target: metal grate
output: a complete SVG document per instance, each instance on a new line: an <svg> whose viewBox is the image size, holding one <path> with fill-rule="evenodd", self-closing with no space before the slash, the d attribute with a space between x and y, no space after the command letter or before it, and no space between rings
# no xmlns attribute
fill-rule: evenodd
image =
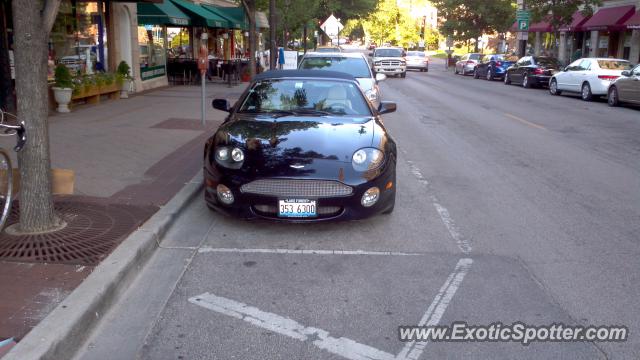
<svg viewBox="0 0 640 360"><path fill-rule="evenodd" d="M4 232L0 235L0 260L27 262L38 262L89 265L96 265L112 251L124 238L136 229L158 209L154 206L134 206L119 204L108 204L84 199L84 201L63 200L54 202L57 214L63 218L67 225L64 229L50 233L22 235L10 235ZM17 223L18 219L19 206L16 201L7 224Z"/></svg>
<svg viewBox="0 0 640 360"><path fill-rule="evenodd" d="M399 66L401 65L401 61L397 60L381 60L381 65L384 66Z"/></svg>
<svg viewBox="0 0 640 360"><path fill-rule="evenodd" d="M346 196L351 195L353 191L352 187L337 181L327 180L305 180L283 179L264 179L251 182L241 186L241 192L246 193L272 196L287 197L303 197L316 198Z"/></svg>

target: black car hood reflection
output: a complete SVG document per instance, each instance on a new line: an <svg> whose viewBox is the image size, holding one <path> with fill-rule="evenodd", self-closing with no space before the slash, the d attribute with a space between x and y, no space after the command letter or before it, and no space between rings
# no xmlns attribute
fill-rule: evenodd
<svg viewBox="0 0 640 360"><path fill-rule="evenodd" d="M336 169L349 169L353 153L360 148L372 146L374 137L375 121L373 117L326 116L321 117L299 116L260 116L240 114L234 114L229 121L220 127L216 135L216 144L220 145L225 144L242 147L246 151L244 170L255 176L265 175L276 176L293 176L302 177L312 175L319 177L336 178Z"/></svg>

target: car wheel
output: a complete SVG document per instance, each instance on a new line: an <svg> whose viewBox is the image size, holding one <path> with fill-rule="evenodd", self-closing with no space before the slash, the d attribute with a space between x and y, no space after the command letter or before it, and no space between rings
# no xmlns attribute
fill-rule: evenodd
<svg viewBox="0 0 640 360"><path fill-rule="evenodd" d="M486 80L490 81L494 80L494 76L492 70L490 69L488 69L486 76Z"/></svg>
<svg viewBox="0 0 640 360"><path fill-rule="evenodd" d="M428 72L429 71L428 66L426 69L425 67L425 72Z"/></svg>
<svg viewBox="0 0 640 360"><path fill-rule="evenodd" d="M474 69L473 76L474 79L479 79L479 75L477 69Z"/></svg>
<svg viewBox="0 0 640 360"><path fill-rule="evenodd" d="M617 89L615 86L611 86L608 92L608 101L607 101L609 106L614 107L619 105L619 98Z"/></svg>
<svg viewBox="0 0 640 360"><path fill-rule="evenodd" d="M406 72L402 72L404 73L401 73L400 77L401 75L401 78L405 78L406 76Z"/></svg>
<svg viewBox="0 0 640 360"><path fill-rule="evenodd" d="M525 88L531 88L531 84L527 73L526 73L524 74L523 75L522 86Z"/></svg>
<svg viewBox="0 0 640 360"><path fill-rule="evenodd" d="M558 89L556 79L552 79L550 82L549 86L549 90L550 94L555 95L561 95L562 91Z"/></svg>
<svg viewBox="0 0 640 360"><path fill-rule="evenodd" d="M581 96L582 100L587 101L591 101L593 97L590 86L588 82L586 82L582 85Z"/></svg>
<svg viewBox="0 0 640 360"><path fill-rule="evenodd" d="M511 84L511 80L508 73L506 73L504 77L504 84L507 85Z"/></svg>

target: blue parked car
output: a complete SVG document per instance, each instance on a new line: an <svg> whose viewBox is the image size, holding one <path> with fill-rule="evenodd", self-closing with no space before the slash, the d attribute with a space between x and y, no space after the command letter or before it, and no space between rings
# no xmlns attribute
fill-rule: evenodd
<svg viewBox="0 0 640 360"><path fill-rule="evenodd" d="M518 59L501 54L486 54L488 55L483 55L479 62L475 67L473 75L475 79L482 77L488 80L501 79L503 78L507 69Z"/></svg>

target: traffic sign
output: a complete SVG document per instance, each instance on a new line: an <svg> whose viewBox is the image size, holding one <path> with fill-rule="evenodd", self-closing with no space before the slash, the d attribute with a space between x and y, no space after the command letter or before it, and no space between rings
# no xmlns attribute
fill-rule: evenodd
<svg viewBox="0 0 640 360"><path fill-rule="evenodd" d="M446 46L448 47L452 47L454 44L453 38L451 36L447 36L446 41Z"/></svg>
<svg viewBox="0 0 640 360"><path fill-rule="evenodd" d="M516 13L516 19L519 20L530 20L531 16L530 12L527 10L517 10Z"/></svg>
<svg viewBox="0 0 640 360"><path fill-rule="evenodd" d="M529 27L529 20L527 19L519 19L518 22L518 30L521 31L528 31Z"/></svg>
<svg viewBox="0 0 640 360"><path fill-rule="evenodd" d="M330 37L334 37L338 36L339 33L344 27L338 19L332 14L320 25L320 28Z"/></svg>

